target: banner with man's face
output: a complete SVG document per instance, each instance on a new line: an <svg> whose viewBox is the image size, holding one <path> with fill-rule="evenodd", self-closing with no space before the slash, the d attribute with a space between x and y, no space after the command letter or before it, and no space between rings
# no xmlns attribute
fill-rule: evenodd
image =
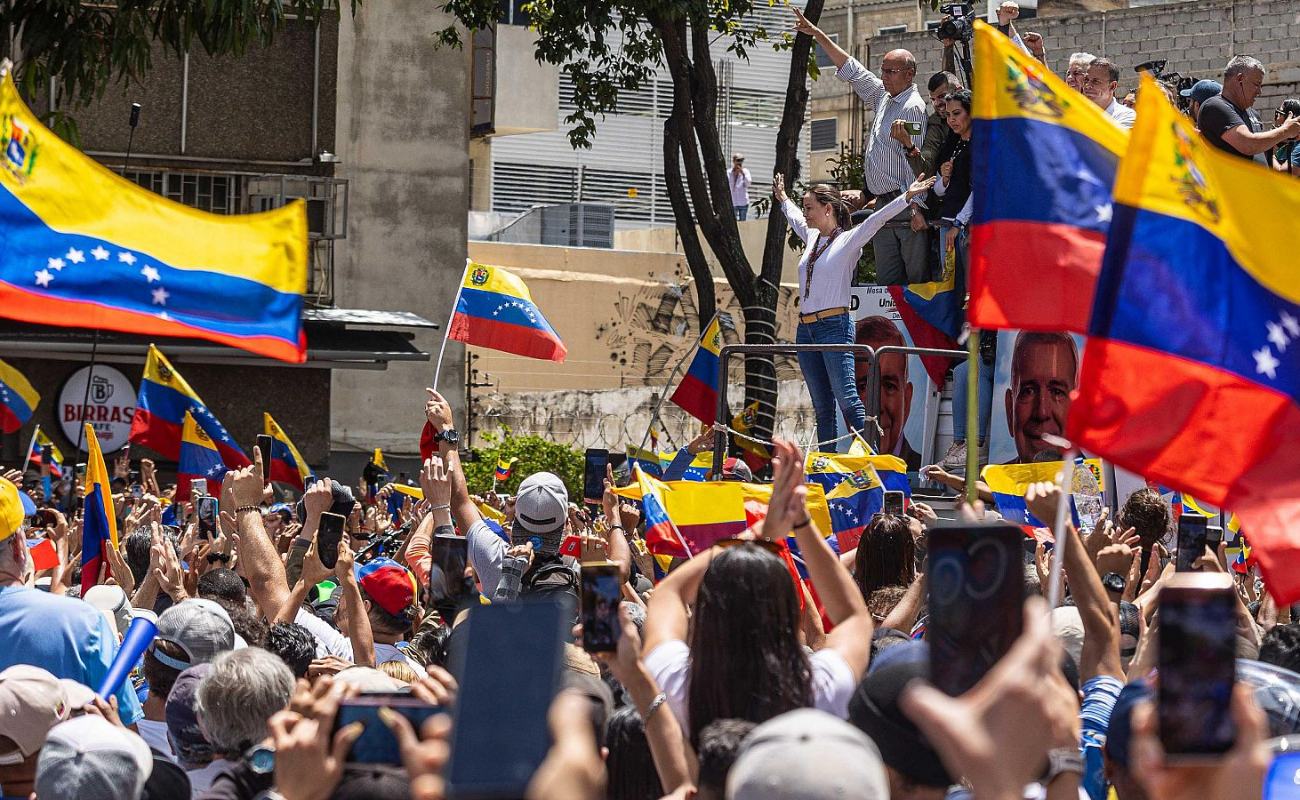
<svg viewBox="0 0 1300 800"><path fill-rule="evenodd" d="M919 357L887 353L881 360L879 423L883 431L878 452L903 458L910 473L934 458L927 443L933 441L938 406L936 392ZM912 346L913 342L896 310L894 301L886 287L857 286L852 289L851 313L855 322L855 342L877 348L888 346ZM864 405L869 401L868 361L855 363L855 382Z"/></svg>
<svg viewBox="0 0 1300 800"><path fill-rule="evenodd" d="M1085 340L1082 336L1061 332L1039 332L1004 330L998 332L998 345L993 387L989 463L1002 464L1061 460L1060 448L1043 441L1044 433L1063 437L1071 399L1071 392L1076 388Z"/></svg>

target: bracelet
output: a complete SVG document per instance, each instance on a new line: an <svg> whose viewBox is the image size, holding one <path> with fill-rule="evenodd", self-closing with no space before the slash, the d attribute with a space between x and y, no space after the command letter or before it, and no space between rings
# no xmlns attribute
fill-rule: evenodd
<svg viewBox="0 0 1300 800"><path fill-rule="evenodd" d="M615 525L610 525L606 528L611 531L614 530L618 530L626 533L626 529L623 525L619 524L613 524Z"/></svg>
<svg viewBox="0 0 1300 800"><path fill-rule="evenodd" d="M797 530L798 529L811 525L812 521L811 516L802 521L793 525L792 528Z"/></svg>
<svg viewBox="0 0 1300 800"><path fill-rule="evenodd" d="M652 701L643 717L642 715L643 724L647 723L656 710L666 701L666 693L660 692Z"/></svg>
<svg viewBox="0 0 1300 800"><path fill-rule="evenodd" d="M444 510L450 511L451 507L449 503L447 504L442 504L431 506L430 510L433 512Z"/></svg>
<svg viewBox="0 0 1300 800"><path fill-rule="evenodd" d="M256 505L244 505L236 508L236 515L248 511L254 511L260 514L261 510L260 506Z"/></svg>

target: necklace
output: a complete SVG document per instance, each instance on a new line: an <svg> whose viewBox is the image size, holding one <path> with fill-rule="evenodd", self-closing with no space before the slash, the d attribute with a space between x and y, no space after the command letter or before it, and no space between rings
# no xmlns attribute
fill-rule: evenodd
<svg viewBox="0 0 1300 800"><path fill-rule="evenodd" d="M805 270L805 287L803 297L806 300L809 296L814 266L819 257L828 249L838 235L842 232L842 228L837 226L824 243L814 249L808 260Z"/></svg>

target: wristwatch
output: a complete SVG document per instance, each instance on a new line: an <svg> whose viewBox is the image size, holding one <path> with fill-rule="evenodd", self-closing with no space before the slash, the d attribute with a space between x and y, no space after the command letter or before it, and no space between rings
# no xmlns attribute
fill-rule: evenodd
<svg viewBox="0 0 1300 800"><path fill-rule="evenodd" d="M273 773L275 766L275 748L264 743L252 747L244 753L244 758L250 769L255 773L262 775Z"/></svg>
<svg viewBox="0 0 1300 800"><path fill-rule="evenodd" d="M1126 588L1127 582L1125 577L1115 572L1109 572L1102 577L1102 585L1109 591L1113 593L1122 594Z"/></svg>
<svg viewBox="0 0 1300 800"><path fill-rule="evenodd" d="M449 429L437 434L433 438L435 442L445 442L449 445L454 448L458 447L460 439L459 433L454 429Z"/></svg>
<svg viewBox="0 0 1300 800"><path fill-rule="evenodd" d="M1082 775L1084 771L1084 758L1076 747L1063 747L1050 750L1048 754L1048 768L1044 778L1039 782L1046 786L1062 773L1071 772Z"/></svg>

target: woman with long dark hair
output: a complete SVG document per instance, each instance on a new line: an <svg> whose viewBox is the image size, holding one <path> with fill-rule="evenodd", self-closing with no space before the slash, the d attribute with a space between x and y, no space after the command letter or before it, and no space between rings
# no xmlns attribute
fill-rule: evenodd
<svg viewBox="0 0 1300 800"><path fill-rule="evenodd" d="M920 177L909 189L855 227L839 190L825 183L813 184L803 196L801 208L787 196L782 175L774 176L773 192L792 229L807 246L798 267L800 312L796 336L797 344L852 344L855 330L849 314L850 288L864 246L916 196L925 193L936 180ZM854 432L864 429L867 415L855 388L853 355L847 352L799 353L798 360L813 403L818 441L828 442L836 437L837 406Z"/></svg>
<svg viewBox="0 0 1300 800"><path fill-rule="evenodd" d="M766 519L748 533L761 538L751 542L724 542L695 557L665 577L651 597L644 629L644 663L667 697L667 703L694 744L701 730L715 719L743 719L759 723L792 709L813 706L845 718L848 701L866 667L870 652L872 621L861 596L807 512L802 453L793 444L777 438L773 495ZM812 582L835 627L820 650L808 657L799 638L801 589L797 576L777 552L792 529Z"/></svg>
<svg viewBox="0 0 1300 800"><path fill-rule="evenodd" d="M864 530L858 545L854 562L854 579L865 601L877 590L889 586L909 587L916 578L915 559L915 544L908 517L891 514L875 514Z"/></svg>

